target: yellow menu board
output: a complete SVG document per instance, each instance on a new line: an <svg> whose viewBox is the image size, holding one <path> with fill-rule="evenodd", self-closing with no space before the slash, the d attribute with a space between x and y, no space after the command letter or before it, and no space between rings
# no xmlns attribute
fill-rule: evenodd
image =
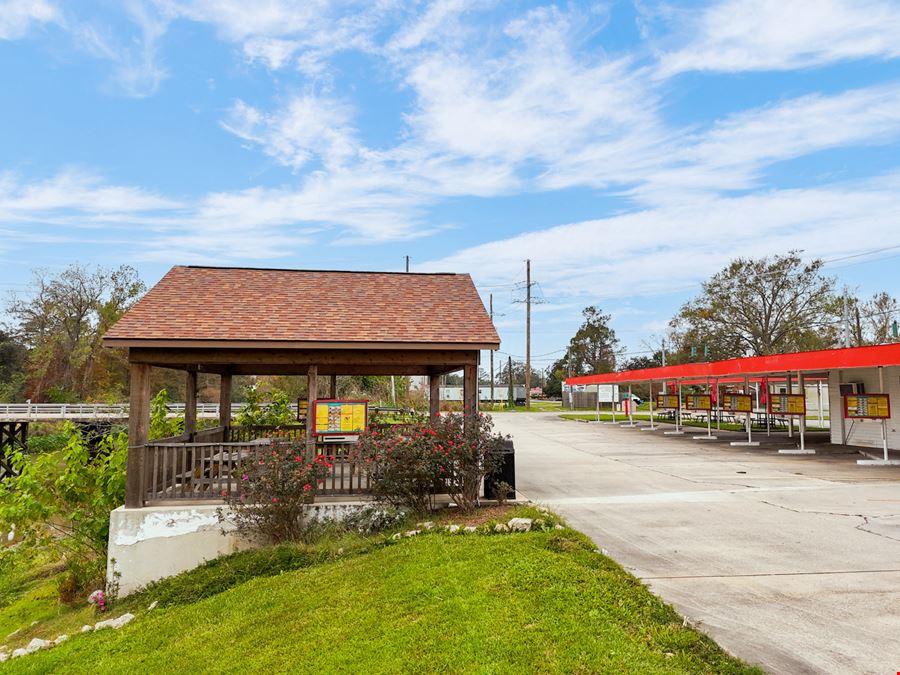
<svg viewBox="0 0 900 675"><path fill-rule="evenodd" d="M752 396L748 394L730 393L724 393L722 396L722 410L729 412L749 413L752 412Z"/></svg>
<svg viewBox="0 0 900 675"><path fill-rule="evenodd" d="M340 434L356 434L364 432L367 428L367 401L333 400L315 401L315 433L319 435Z"/></svg>
<svg viewBox="0 0 900 675"><path fill-rule="evenodd" d="M885 394L858 394L844 396L844 417L850 419L885 419L891 416L889 395Z"/></svg>
<svg viewBox="0 0 900 675"><path fill-rule="evenodd" d="M806 397L802 394L773 394L770 396L769 411L773 413L785 415L806 415Z"/></svg>
<svg viewBox="0 0 900 675"><path fill-rule="evenodd" d="M685 409L690 410L702 410L707 411L711 410L711 396L708 394L689 394L685 396Z"/></svg>
<svg viewBox="0 0 900 675"><path fill-rule="evenodd" d="M675 409L679 408L679 396L670 394L657 394L657 408L664 409Z"/></svg>

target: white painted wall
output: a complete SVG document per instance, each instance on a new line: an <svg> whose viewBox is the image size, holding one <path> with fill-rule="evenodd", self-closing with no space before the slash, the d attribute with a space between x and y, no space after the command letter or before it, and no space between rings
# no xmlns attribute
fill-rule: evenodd
<svg viewBox="0 0 900 675"><path fill-rule="evenodd" d="M885 367L884 372L884 392L880 390L877 368L831 371L829 381L829 405L832 413L831 424L831 443L842 444L842 429L843 405L839 389L840 383L864 382L866 393L885 393L890 394L892 418L888 420L887 428L889 449L900 449L900 367ZM846 440L847 444L882 449L882 422L877 420L843 420L843 427L848 435Z"/></svg>
<svg viewBox="0 0 900 675"><path fill-rule="evenodd" d="M108 551L107 580L110 585L118 584L119 597L123 597L154 581L171 576L198 566L208 560L259 545L238 535L228 523L220 523L217 514L220 504L203 504L188 506L160 506L135 509L117 508L111 514ZM314 520L341 519L350 511L361 507L366 502L339 502L335 503L317 503L306 507L306 517Z"/></svg>

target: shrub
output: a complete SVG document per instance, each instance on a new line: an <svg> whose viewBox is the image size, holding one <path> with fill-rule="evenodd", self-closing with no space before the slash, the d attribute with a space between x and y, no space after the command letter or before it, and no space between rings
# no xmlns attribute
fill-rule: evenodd
<svg viewBox="0 0 900 675"><path fill-rule="evenodd" d="M277 426L289 424L294 420L294 415L288 395L281 391L274 392L270 404L262 405L262 396L255 384L244 388L245 405L238 414L235 420L238 426Z"/></svg>
<svg viewBox="0 0 900 675"><path fill-rule="evenodd" d="M477 504L479 488L485 476L494 473L498 465L505 438L494 432L490 418L479 415L466 416L451 414L438 417L434 422L421 422L367 432L360 437L359 450L365 460L372 468L372 484L375 497L397 507L407 507L424 514L434 507L434 493L447 493L463 512L471 511Z"/></svg>
<svg viewBox="0 0 900 675"><path fill-rule="evenodd" d="M101 440L93 454L78 429L67 422L63 432L67 438L65 446L60 452L31 454L15 451L11 458L17 474L0 481L0 531L6 531L14 524L23 546L48 551L60 557L66 566L66 573L60 584L61 599L67 600L86 590L92 590L104 581L109 527L109 512L124 501L127 449L127 434L121 433L108 435Z"/></svg>
<svg viewBox="0 0 900 675"><path fill-rule="evenodd" d="M183 432L184 426L184 421L183 417L177 416L169 417L169 412L168 405L171 401L166 389L161 389L151 401L149 435L150 439L168 438L178 436Z"/></svg>
<svg viewBox="0 0 900 675"><path fill-rule="evenodd" d="M301 540L305 525L303 521L304 505L311 502L332 463L322 454L310 460L301 444L278 442L261 448L258 454L239 465L238 494L222 494L232 513L228 516L223 509L218 510L220 522L230 521L241 533L253 536L260 536L274 543Z"/></svg>

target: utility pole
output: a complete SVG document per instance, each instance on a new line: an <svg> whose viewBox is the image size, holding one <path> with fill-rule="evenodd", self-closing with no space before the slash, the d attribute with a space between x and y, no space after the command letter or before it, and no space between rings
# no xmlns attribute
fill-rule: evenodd
<svg viewBox="0 0 900 675"><path fill-rule="evenodd" d="M850 347L850 326L849 303L847 286L844 287L842 319L843 323L842 346L846 348Z"/></svg>
<svg viewBox="0 0 900 675"><path fill-rule="evenodd" d="M490 351L490 396L491 406L494 402L494 351L492 348ZM493 324L493 297L491 293L489 296L489 309L491 321Z"/></svg>
<svg viewBox="0 0 900 675"><path fill-rule="evenodd" d="M567 367L568 379L572 378L571 351L567 351ZM569 384L569 396L570 406L574 411L574 396L572 388L573 385ZM599 395L599 388L598 390L598 397Z"/></svg>
<svg viewBox="0 0 900 675"><path fill-rule="evenodd" d="M410 268L410 256L406 254L405 259L405 272L409 274Z"/></svg>
<svg viewBox="0 0 900 675"><path fill-rule="evenodd" d="M515 404L513 377L512 359L511 355L508 359L508 403L510 408L514 408Z"/></svg>
<svg viewBox="0 0 900 675"><path fill-rule="evenodd" d="M530 342L531 324L531 273L530 258L526 262L526 352L525 375L525 392L526 410L530 410L531 398L531 365L530 358L531 346Z"/></svg>
<svg viewBox="0 0 900 675"><path fill-rule="evenodd" d="M661 364L664 368L666 365L666 343L665 339L661 339L661 354L662 364Z"/></svg>

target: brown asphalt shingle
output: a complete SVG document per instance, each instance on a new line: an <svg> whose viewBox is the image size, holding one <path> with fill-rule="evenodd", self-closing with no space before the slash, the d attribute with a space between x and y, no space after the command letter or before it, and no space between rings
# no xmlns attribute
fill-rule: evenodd
<svg viewBox="0 0 900 675"><path fill-rule="evenodd" d="M107 339L142 340L175 340L341 342L369 342L499 344L499 337L468 274L412 274L175 266L105 334Z"/></svg>

